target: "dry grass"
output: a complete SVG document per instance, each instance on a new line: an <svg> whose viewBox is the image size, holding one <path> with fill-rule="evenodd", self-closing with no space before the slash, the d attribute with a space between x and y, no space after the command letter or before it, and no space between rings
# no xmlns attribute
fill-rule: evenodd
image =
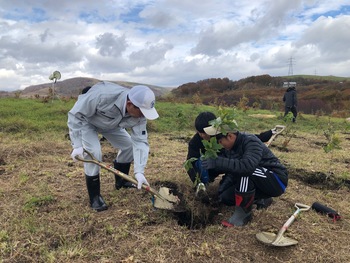
<svg viewBox="0 0 350 263"><path fill-rule="evenodd" d="M268 114L251 114L248 116L261 119L265 119L276 118L278 117L276 115Z"/></svg>
<svg viewBox="0 0 350 263"><path fill-rule="evenodd" d="M86 187L81 163L73 163L70 158L70 144L60 135L55 138L45 137L32 141L0 134L0 225L0 262L193 262L349 262L348 239L350 232L349 218L350 214L349 202L350 196L348 185L339 183L339 178L334 181L335 175L349 176L349 134L342 134L342 150L336 150L327 154L322 151L323 137L315 135L298 133L288 144L288 152L279 147L285 138L280 135L270 147L290 167L290 181L287 192L281 198L275 198L272 206L265 210L254 210L254 220L245 227L228 229L221 227L220 223L222 219L227 219L234 210L229 207L209 207L194 200L192 186L182 165L186 157L187 143L181 138L177 139L168 134L154 134L150 133L151 152L146 174L151 184L169 181L175 183L192 212L192 229L186 226L177 213L153 209L149 194L143 191L131 190L114 191L114 175L102 170L102 194L109 206L109 210L99 213L93 212L88 206ZM314 211L302 212L284 235L299 241L298 245L290 247L269 247L256 241L255 234L261 231L277 232L295 210L294 203L299 202L311 205L316 200L335 209L342 215L342 220L334 222L329 218ZM103 143L105 162L111 162L115 152L107 143ZM307 184L303 178L312 175L316 178L313 185ZM209 191L214 196L218 179L210 187ZM316 180L319 173L326 176Z"/></svg>

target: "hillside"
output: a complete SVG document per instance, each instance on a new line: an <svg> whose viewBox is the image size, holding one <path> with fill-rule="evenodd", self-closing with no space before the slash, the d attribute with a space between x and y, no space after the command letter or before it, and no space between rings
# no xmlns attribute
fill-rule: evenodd
<svg viewBox="0 0 350 263"><path fill-rule="evenodd" d="M299 111L310 114L321 113L349 116L350 112L350 78L323 77L309 76L277 77L272 77L267 75L249 77L238 81L232 81L227 78L209 79L199 81L195 83L190 83L184 84L175 89L171 92L178 101L192 102L194 97L197 103L235 105L240 104L243 106L272 110L283 110L284 105L282 99L286 89L282 87L284 81L293 81L297 83L298 105Z"/></svg>
<svg viewBox="0 0 350 263"><path fill-rule="evenodd" d="M299 112L309 114L329 114L340 117L349 117L350 113L350 78L331 76L296 75L292 76L273 77L269 75L261 75L259 76L252 76L235 81L225 78L212 78L183 84L176 88L171 88L145 84L151 88L155 93L157 97L161 97L166 100L191 103L234 105L271 110L283 110L284 105L282 100L285 90L282 86L284 81L293 81L297 83L298 103L298 108ZM62 97L77 97L83 88L93 85L101 80L98 79L78 77L56 82L54 89L55 95ZM15 96L27 98L42 97L49 97L52 91L53 83L45 83L39 85L29 86L22 91L8 92L0 92L0 97L4 97ZM127 82L121 81L111 81L126 87L131 87L140 83Z"/></svg>
<svg viewBox="0 0 350 263"><path fill-rule="evenodd" d="M91 86L101 81L100 80L92 78L78 77L55 82L54 87L52 83L45 83L37 85L30 86L21 91L9 92L0 92L0 97L18 96L25 98L44 97L49 96L53 87L56 95L60 97L77 97L81 93L82 89L88 86ZM157 97L162 96L168 93L171 88L162 87L153 85L146 84L142 84L150 87L154 92ZM128 82L122 81L110 81L112 82L121 85L125 87L130 87L141 84L141 83Z"/></svg>

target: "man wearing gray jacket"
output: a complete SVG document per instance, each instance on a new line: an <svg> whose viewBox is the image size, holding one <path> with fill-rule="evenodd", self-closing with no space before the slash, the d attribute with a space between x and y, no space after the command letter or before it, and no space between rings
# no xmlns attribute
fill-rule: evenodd
<svg viewBox="0 0 350 263"><path fill-rule="evenodd" d="M79 95L78 100L68 114L68 123L69 133L73 150L71 156L76 162L75 156L83 157L83 149L85 149L94 155L98 160L102 161L102 154L100 142L98 135L99 133L111 143L114 148L118 149L118 153L114 163L114 168L126 174L129 173L131 162L134 161L134 173L135 177L138 182L137 188L141 189L142 184L149 185L144 175L144 170L147 163L149 151L148 136L146 128L147 119L153 120L159 117L155 107L155 96L152 90L146 86L138 85L130 89L121 86L110 82L100 82L91 87L85 94ZM100 193L100 167L92 163L84 163L84 169L87 187L88 192L92 209L99 211L107 210L107 206ZM115 174L115 188L119 189L123 187L131 187L132 185L120 177ZM130 127L130 134L125 130Z"/></svg>

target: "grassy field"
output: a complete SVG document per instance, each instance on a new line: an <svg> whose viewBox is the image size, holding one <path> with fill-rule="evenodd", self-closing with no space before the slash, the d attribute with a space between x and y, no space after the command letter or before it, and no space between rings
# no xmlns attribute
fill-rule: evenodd
<svg viewBox="0 0 350 263"><path fill-rule="evenodd" d="M70 157L71 147L67 136L67 113L75 101L55 101L44 103L38 100L10 99L0 99L0 262L211 262L350 262L348 251L348 240L350 232L349 216L350 182L350 130L349 123L342 119L300 114L296 123L283 122L282 111L273 112L258 110L235 110L240 130L255 133L272 128L278 124L287 125L286 130L269 146L289 169L290 180L286 193L275 200L267 210L253 210L254 216L252 222L241 228L225 229L220 224L221 220L226 219L233 213L233 207L207 205L195 200L192 186L183 167L187 152L187 143L193 134L194 117L201 111L208 110L217 112L218 108L209 106L160 102L156 104L160 115L159 119L148 123L151 150L146 173L148 180L155 188L162 184L170 185L178 191L187 207L187 213L178 213L153 208L148 192L131 189L114 190L114 176L108 171L101 171L101 192L109 207L107 211L96 213L89 208L82 163L72 161ZM264 231L277 233L284 223L295 212L295 202L311 205L316 200L338 211L343 219L333 222L331 218L313 211L302 212L284 235L299 241L295 247L269 247L257 241L255 234ZM103 141L104 162L112 163L117 151ZM220 177L207 189L214 199Z"/></svg>

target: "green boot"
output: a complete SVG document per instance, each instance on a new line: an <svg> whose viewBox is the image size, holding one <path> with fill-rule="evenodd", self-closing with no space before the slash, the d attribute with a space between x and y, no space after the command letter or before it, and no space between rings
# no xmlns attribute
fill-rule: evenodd
<svg viewBox="0 0 350 263"><path fill-rule="evenodd" d="M89 176L85 175L88 193L89 194L90 204L91 208L98 212L100 211L107 210L108 208L101 195L100 194L100 179L99 175L93 176Z"/></svg>
<svg viewBox="0 0 350 263"><path fill-rule="evenodd" d="M247 192L238 192L236 189L235 194L235 200L236 204L235 206L235 210L233 214L229 219L228 221L223 221L222 223L223 225L228 227L237 226L243 226L247 224L252 218L252 207L254 202L255 190L254 190Z"/></svg>

